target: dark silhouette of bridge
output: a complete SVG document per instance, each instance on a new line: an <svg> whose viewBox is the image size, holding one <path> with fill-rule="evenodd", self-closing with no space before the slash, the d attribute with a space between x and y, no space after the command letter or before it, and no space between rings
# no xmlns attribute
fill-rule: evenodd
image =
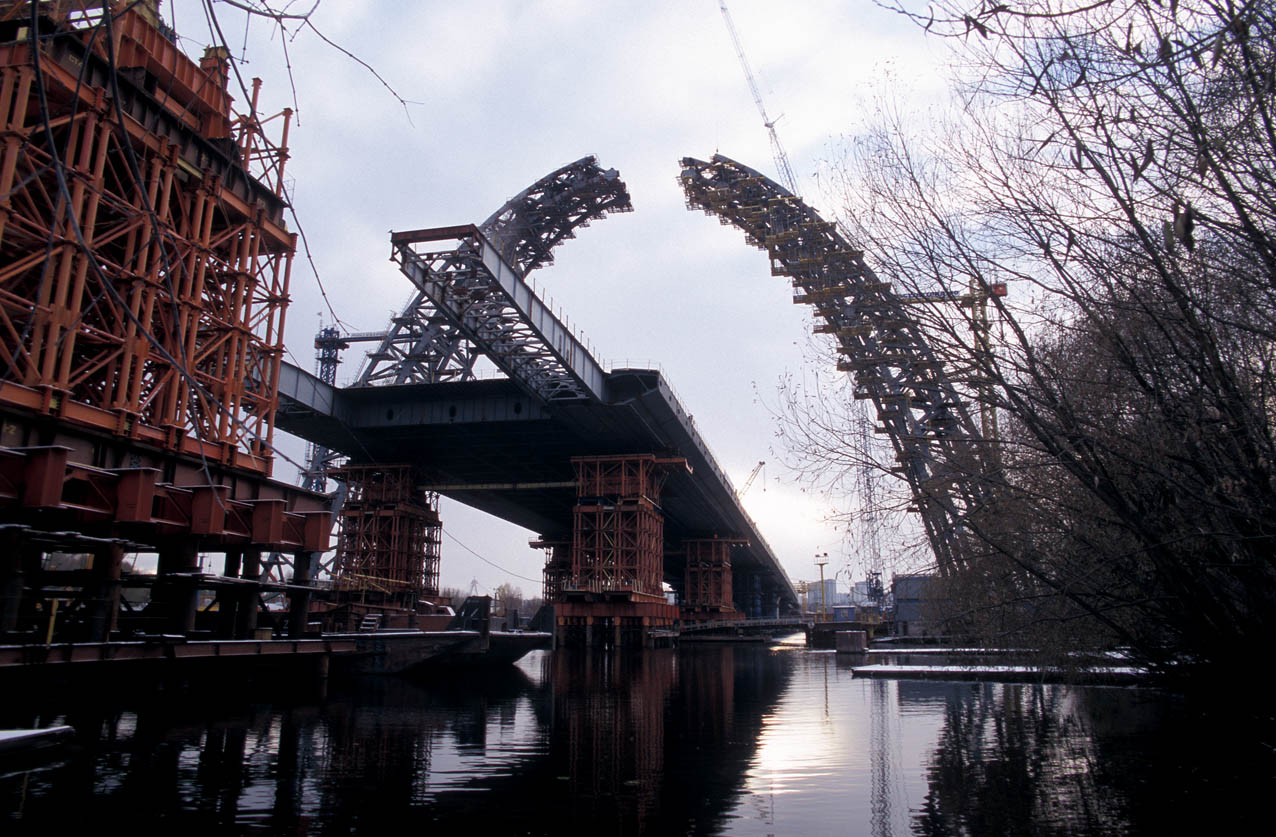
<svg viewBox="0 0 1276 837"><path fill-rule="evenodd" d="M655 500L664 540L658 547L662 579L686 598L688 581L685 541L715 542L720 557L713 583L731 586L716 607L757 617L797 612L797 596L776 555L740 504L736 492L660 371L645 369L604 369L584 344L537 296L525 276L549 259L549 249L589 221L628 207L628 196L614 171L602 171L590 157L548 174L480 226L466 225L392 234L393 257L413 286L413 298L385 332L356 338L377 344L354 385L338 387L332 374L313 374L285 363L280 371L277 427L307 439L323 455L339 454L359 463L406 463L420 475L419 489L440 494L536 532L543 544L562 544L565 563L578 529L582 493L573 459L653 455L687 463L666 473ZM477 359L486 357L505 377L477 380ZM622 540L637 533L621 527L615 534Z"/></svg>

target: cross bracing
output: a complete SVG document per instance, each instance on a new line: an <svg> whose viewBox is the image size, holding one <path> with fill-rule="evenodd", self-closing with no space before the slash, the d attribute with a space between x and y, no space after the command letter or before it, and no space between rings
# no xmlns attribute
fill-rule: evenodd
<svg viewBox="0 0 1276 837"><path fill-rule="evenodd" d="M478 228L503 260L520 278L553 260L552 250L561 242L574 237L576 230L610 213L633 211L627 188L615 169L602 170L594 156L588 156L551 172L508 201ZM486 352L464 336L463 330L418 287L407 304L379 337L378 347L369 353L355 385L433 383L474 379L477 359Z"/></svg>
<svg viewBox="0 0 1276 837"><path fill-rule="evenodd" d="M477 227L467 226L395 233L392 237L393 256L409 279L438 312L446 316L461 337L475 344L490 361L532 396L544 402L602 398L603 371L581 342L560 322L520 276L499 254ZM424 246L446 241L453 246L430 252Z"/></svg>

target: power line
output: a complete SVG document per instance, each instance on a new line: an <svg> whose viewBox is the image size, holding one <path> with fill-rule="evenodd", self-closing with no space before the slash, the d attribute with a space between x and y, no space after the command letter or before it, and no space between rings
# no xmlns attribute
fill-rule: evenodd
<svg viewBox="0 0 1276 837"><path fill-rule="evenodd" d="M480 560L499 570L513 577L533 583L541 583L543 579L528 578L499 565L483 556L476 551L466 545L458 539L449 531L445 528L441 527L444 534L448 535L456 544Z"/></svg>

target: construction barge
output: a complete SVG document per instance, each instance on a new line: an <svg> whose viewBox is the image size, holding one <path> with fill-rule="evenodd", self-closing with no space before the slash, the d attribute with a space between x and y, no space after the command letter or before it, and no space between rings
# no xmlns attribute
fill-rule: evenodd
<svg viewBox="0 0 1276 837"><path fill-rule="evenodd" d="M551 647L552 635L541 631L491 631L490 598L472 596L442 630L398 629L340 632L308 631L297 637L275 637L271 628L257 629L258 637L247 639L201 638L200 633L142 635L128 640L0 644L0 680L10 677L46 680L114 678L118 675L143 680L212 676L218 678L257 671L293 674L308 673L322 680L332 675L372 674L411 675L435 667L509 665L534 649Z"/></svg>

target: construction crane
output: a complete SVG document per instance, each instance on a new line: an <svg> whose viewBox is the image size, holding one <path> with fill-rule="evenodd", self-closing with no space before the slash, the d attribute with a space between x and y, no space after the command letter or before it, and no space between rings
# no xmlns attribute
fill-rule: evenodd
<svg viewBox="0 0 1276 837"><path fill-rule="evenodd" d="M747 478L742 487L738 492L738 496L742 497L746 494L760 472L765 465L765 461L759 461Z"/></svg>
<svg viewBox="0 0 1276 837"><path fill-rule="evenodd" d="M774 162L784 186L795 196L799 196L795 178L786 153L781 143L775 127L776 120L771 119L767 114L762 97L725 1L719 0L719 6L729 34L746 77L752 95L764 125L768 130Z"/></svg>

